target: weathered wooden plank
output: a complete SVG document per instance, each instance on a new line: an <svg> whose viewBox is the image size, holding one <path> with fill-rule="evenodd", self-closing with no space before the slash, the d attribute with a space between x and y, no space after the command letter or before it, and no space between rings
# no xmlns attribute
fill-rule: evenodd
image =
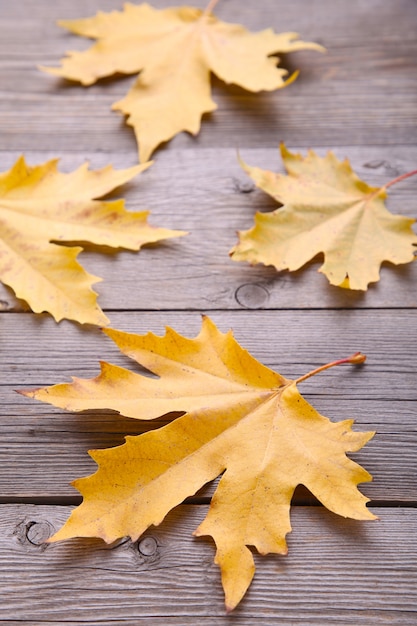
<svg viewBox="0 0 417 626"><path fill-rule="evenodd" d="M296 378L319 365L360 350L368 354L368 363L363 367L335 368L300 385L301 391L318 410L335 421L355 417L357 430L377 430L376 438L353 457L374 475L374 482L362 486L364 493L374 500L417 500L416 477L417 473L415 414L416 391L414 361L416 346L414 311L389 311L264 311L216 312L211 316L223 332L233 328L238 341L265 364L289 377ZM95 465L85 452L89 449L115 446L123 443L125 434L138 434L156 426L101 412L73 415L20 396L14 390L67 381L74 375L88 378L97 375L101 359L130 368L136 367L97 329L84 329L68 322L58 326L50 319L29 314L3 314L1 318L2 338L0 361L2 400L0 407L0 445L4 453L0 478L0 491L3 498L40 497L68 497L76 494L68 483L74 478L94 471ZM163 335L165 324L188 336L196 336L200 326L200 315L190 312L145 312L140 314L116 313L111 317L115 328L142 333L150 330Z"/></svg>
<svg viewBox="0 0 417 626"><path fill-rule="evenodd" d="M1 441L2 471L0 476L1 502L36 499L51 500L74 498L80 495L70 485L71 480L95 472L96 465L87 454L88 449L107 448L122 444L126 435L135 435L165 424L158 421L147 426L113 416L91 415L76 416L61 415L56 411L49 414L35 414L31 417L16 415L12 421L8 415L1 421L9 421L1 429ZM382 404L361 403L362 414L358 412L358 403L352 402L339 403L336 410L333 402L323 403L308 398L316 408L321 408L322 413L336 420L355 417L357 430L376 429L377 435L363 450L350 456L368 470L374 477L373 482L361 485L360 489L369 498L376 501L417 502L415 446L416 448L416 431L397 422L405 411L398 405L393 406L388 416ZM296 502L310 501L311 497L303 491L298 491L295 498ZM211 496L215 485L208 484L198 493L202 496ZM373 424L362 425L361 419L365 413L370 422L374 416ZM409 404L408 417L415 416ZM380 419L381 413L386 423L381 426ZM7 411L7 404L2 409L2 413Z"/></svg>
<svg viewBox="0 0 417 626"><path fill-rule="evenodd" d="M257 557L258 574L246 600L232 616L224 617L223 598L211 543L190 537L206 507L180 506L160 527L147 533L144 545L127 542L108 548L97 542L75 542L47 547L38 544L45 531L62 523L70 510L64 507L0 506L0 622L10 624L120 624L180 625L265 624L368 626L372 624L412 625L417 619L416 510L408 507L416 503L415 350L416 264L382 270L382 280L363 295L333 288L316 272L318 262L293 275L231 262L227 252L236 243L235 230L249 228L256 210L272 210L275 206L260 191L252 190L236 161L236 147L247 162L272 169L281 169L276 146L280 139L297 148L334 149L339 157L349 156L355 171L371 184L380 185L415 166L417 156L415 68L417 15L413 0L388 3L383 0L261 0L257 3L219 2L215 12L225 20L240 22L253 29L293 30L328 47L326 56L307 51L283 58L285 68L302 70L296 84L277 93L253 95L213 81L218 111L206 118L198 139L182 134L156 153L156 164L123 191L130 209L150 208L152 223L191 231L189 237L133 253L104 256L91 249L80 257L89 271L105 278L96 288L114 327L136 332L161 331L166 323L189 336L195 335L200 325L198 311L209 312L224 332L232 326L239 341L264 363L293 378L322 363L359 349L369 354L366 367L332 370L303 384L301 390L319 411L335 420L355 417L357 430L378 430L376 437L354 457L374 475L374 482L360 487L375 502L404 504L403 508L378 508L381 520L374 525L342 520L317 507L294 507L289 558ZM69 502L75 493L67 482L95 470L85 450L122 444L124 436L153 427L104 412L73 415L25 399L12 390L69 380L71 375L95 376L99 358L132 367L97 330L66 323L56 326L49 317L10 313L23 307L0 285L0 413L0 501ZM136 147L132 132L110 108L134 79L109 80L87 89L61 82L36 70L36 64L55 65L67 49L84 49L89 43L66 33L53 24L58 18L74 18L122 7L117 0L56 0L52 3L24 0L1 4L2 37L0 41L0 171L7 170L21 151L33 163L63 155L62 168L70 170L88 158L96 168L112 161L119 168L136 163ZM389 206L394 212L415 217L415 179L391 189ZM177 0L153 0L153 6L177 6ZM295 502L309 502L309 496L299 490ZM200 494L210 496L214 486L208 486ZM206 0L191 3L203 7Z"/></svg>
<svg viewBox="0 0 417 626"><path fill-rule="evenodd" d="M289 553L287 557L256 557L257 571L251 587L242 603L230 617L225 617L218 568L213 564L214 548L209 540L191 538L191 534L206 513L205 506L181 506L171 513L159 527L150 529L135 545L125 540L107 547L99 541L78 540L47 546L40 544L52 531L60 526L70 511L68 507L26 506L0 506L0 538L2 619L30 623L57 622L106 623L114 619L119 623L131 623L148 618L150 624L188 624L184 619L202 619L204 624L251 624L255 618L261 623L304 624L412 624L416 617L417 583L417 510L378 508L379 522L372 523L341 519L318 507L295 507L292 514L293 532L289 538ZM22 570L25 574L25 594L21 592Z"/></svg>
<svg viewBox="0 0 417 626"><path fill-rule="evenodd" d="M285 617L280 617L280 624L292 626L320 626L328 624L332 626L369 626L369 623L376 624L386 624L388 618L390 626L410 626L410 613L405 611L396 611L391 622L391 614L387 616L379 611L368 610L364 611L343 611L336 614L324 608L318 611L313 609L300 622L296 609L286 610ZM218 617L213 618L203 615L198 615L198 621L206 626L215 626L232 623L241 626L252 626L254 618L259 626L270 626L271 622L269 617L264 618L259 616L248 618L232 615L220 621ZM165 616L160 618L152 616L153 617L135 617L135 624L150 626L195 626L195 617L175 617ZM114 626L115 620L100 620L100 626ZM118 618L116 624L131 624L131 618ZM48 626L62 626L63 622L47 620ZM64 626L80 626L80 621L66 621ZM7 626L20 626L26 622L7 621ZM43 626L45 621L31 621L30 626ZM83 625L91 623L95 626L96 622L88 622L82 621ZM412 614L411 619L415 619Z"/></svg>
<svg viewBox="0 0 417 626"><path fill-rule="evenodd" d="M91 249L82 253L79 258L88 271L103 278L103 282L95 286L101 306L106 310L183 309L241 309L417 307L417 295L413 286L417 280L417 263L396 266L386 264L382 267L381 280L370 287L367 292L350 291L329 285L327 278L316 271L321 263L316 261L295 273L277 272L271 267L234 262L229 257L229 251L237 241L236 231L251 228L256 211L270 211L276 208L276 203L260 190L254 189L250 180L238 165L236 150L231 149L168 151L160 154L154 166L111 197L125 197L129 209L136 210L151 209L150 223L189 231L189 236L144 248L140 253L122 252L111 254L103 254ZM417 162L417 149L413 147L380 148L371 146L351 147L334 150L339 158L349 157L356 172L371 185L381 186L401 174L413 169ZM102 167L111 162L118 168L132 166L135 157L128 153L98 154L91 151L86 154L64 154L61 165L62 171L71 171L89 158L94 168ZM416 216L415 203L416 179L408 179L391 189L387 205L393 213ZM270 149L245 149L240 153L247 163L277 171L283 171L278 148ZM0 303L3 310L19 308L10 290L0 286ZM0 171L9 169L19 153L0 153ZM41 163L57 154L34 152L26 156L31 164ZM316 151L324 155L327 149L320 147Z"/></svg>
<svg viewBox="0 0 417 626"><path fill-rule="evenodd" d="M414 382L415 325L415 311L405 309L401 310L281 311L216 311L209 314L223 333L233 328L236 339L258 359L289 377L297 378L319 365L359 350L368 354L368 362L362 367L335 368L321 375L320 384L317 377L304 382L302 387L307 391L313 389L340 398L340 383L355 386L355 399L416 400L416 390ZM133 368L133 362L120 354L113 342L96 327L84 327L65 321L58 325L48 316L5 312L1 316L2 340L1 352L2 384L21 387L35 386L70 379L70 375L91 376L98 372L98 361L102 359ZM140 333L151 331L163 336L166 325L189 337L197 335L201 326L200 312L166 311L147 311L134 313L115 312L111 314L112 327L129 332Z"/></svg>
<svg viewBox="0 0 417 626"><path fill-rule="evenodd" d="M161 331L166 323L190 337L199 330L199 311L209 312L224 332L232 325L238 340L263 362L293 378L320 364L359 349L369 354L366 367L327 371L320 379L307 380L301 390L317 409L335 420L355 417L358 430L378 429L376 437L354 457L374 475L374 482L360 487L372 500L409 505L416 502L415 351L416 264L382 270L382 280L363 295L329 287L325 278L316 273L317 263L293 275L231 262L227 253L236 240L234 231L250 227L255 210L270 210L275 206L259 191L252 191L236 160L236 147L247 162L273 169L281 168L276 146L283 139L292 147L335 148L339 157L349 156L356 171L371 184L380 185L415 166L417 156L415 68L417 15L413 0L388 3L383 0L261 0L257 3L219 2L215 12L225 20L241 22L253 29L293 30L328 47L327 55L299 52L282 61L290 71L299 67L302 73L294 85L277 93L254 95L213 82L218 111L206 118L198 139L182 134L157 153L154 167L123 191L130 209L151 208L152 223L190 230L190 237L133 253L104 256L90 250L81 256L88 270L106 279L96 287L113 326L134 332ZM371 624L409 625L416 621L416 509L378 509L381 520L374 525L342 520L316 507L294 508L289 558L257 557L258 573L246 600L232 616L224 617L222 592L211 543L190 538L206 507L180 506L160 527L147 533L145 544L122 543L108 548L97 542L71 542L46 548L38 544L45 530L61 525L69 510L63 507L0 506L0 622L38 624L196 624L282 624L367 626ZM22 306L0 285L0 386L1 496L4 501L18 499L67 501L74 493L67 482L95 469L85 450L121 444L125 434L143 431L143 424L104 412L72 415L18 396L12 389L68 381L71 375L95 376L99 358L132 367L97 330L64 323L57 327L49 317L9 313ZM0 43L0 171L7 169L22 151L32 163L63 155L63 168L69 169L89 158L95 168L112 162L120 168L136 163L134 134L109 107L131 84L132 78L106 81L87 89L55 80L35 69L38 63L55 65L67 49L86 48L89 42L65 33L53 23L60 18L75 18L121 7L117 0L58 0L53 3L23 0L1 4L2 36ZM394 212L415 216L415 180L391 189L389 205ZM178 0L153 0L154 6L176 6ZM301 491L295 501L309 501ZM194 5L203 7L207 0L195 0ZM201 492L210 496L212 486Z"/></svg>
<svg viewBox="0 0 417 626"><path fill-rule="evenodd" d="M243 22L248 28L259 29L270 26L279 31L299 31L304 38L322 42L329 49L326 55L301 51L284 62L290 70L301 67L302 73L296 84L277 93L252 95L237 89L216 85L214 93L220 109L205 123L197 140L184 134L175 139L170 147L224 147L235 144L241 147L274 146L280 138L296 145L336 145L372 143L381 145L416 144L416 95L412 85L414 74L416 11L412 0L387 3L382 0L348 3L341 1L316 3L300 0L296 3L263 1L260 5L230 1L218 4L216 12L223 19ZM123 125L122 117L110 111L111 102L120 97L132 80L107 81L87 90L78 86L66 86L52 77L42 76L36 68L37 64L56 65L67 49L85 48L88 43L55 27L56 19L87 16L101 10L120 8L120 2L94 0L90 2L60 2L50 5L23 0L3 9L7 27L0 69L3 92L0 102L0 117L2 129L2 149L33 149L58 150L63 147L86 151L93 146L98 150L127 150L135 152L133 133ZM161 7L178 3L159 0L152 4ZM199 0L195 5L203 7L206 0Z"/></svg>
<svg viewBox="0 0 417 626"><path fill-rule="evenodd" d="M214 13L221 19L244 23L248 28L261 29L272 27L281 32L294 30L295 25L305 38L311 38L313 33L317 39L318 29L346 45L361 45L364 49L368 45L374 45L382 40L388 44L398 39L397 29L403 33L402 41L409 40L414 41L413 18L415 19L413 0L396 0L397 12L391 5L380 0L352 0L348 6L344 0L297 0L297 4L283 0L261 0L257 6L250 3L242 3L238 0L219 1ZM63 31L55 28L55 19L74 19L92 15L98 11L121 10L123 4L114 0L63 0L57 0L52 4L35 0L22 0L18 3L9 3L2 5L2 19L7 26L2 40L12 46L17 43L11 32L11 28L20 26L20 36L35 45L42 44L38 39L32 40L25 33L25 28L36 28L40 22L44 27L44 31L51 30L62 35ZM152 6L161 8L178 5L177 0L153 0ZM207 5L206 0L194 0L192 6L203 8ZM366 29L367 37L363 38L361 29ZM65 43L61 45L65 51Z"/></svg>
<svg viewBox="0 0 417 626"><path fill-rule="evenodd" d="M385 87L364 94L358 86L355 97L349 102L349 92L334 91L327 102L323 100L327 87L322 87L320 97L312 79L311 90L305 89L290 93L251 95L233 93L229 87L227 96L217 88L214 92L219 110L204 122L199 136L195 138L184 133L176 136L170 143L170 149L205 148L224 148L232 145L238 148L273 147L281 140L298 146L322 144L330 147L348 144L415 145L415 103L407 98L408 90L397 90L383 111L376 115L369 101L385 99ZM76 95L65 91L77 87L45 87L53 93L31 95L23 100L15 95L4 98L0 111L2 127L2 149L24 151L37 149L54 150L58 153L63 148L86 152L93 146L99 151L110 151L112 147L136 155L136 145L132 130L126 127L121 116L110 110L113 102L120 100L123 94L103 95L94 92ZM125 92L131 83L124 80ZM380 79L381 83L389 82L389 77ZM155 154L155 158L164 152L162 148ZM356 115L348 115L354 106ZM383 118L382 125L375 120ZM39 80L52 80L41 76ZM52 111L60 112L53 116Z"/></svg>
<svg viewBox="0 0 417 626"><path fill-rule="evenodd" d="M38 406L24 407L10 407L5 400L1 412L1 441L2 471L0 477L1 501L18 501L22 499L41 499L73 498L79 495L69 484L75 478L93 473L97 467L87 454L88 449L107 448L123 444L125 435L137 435L150 429L165 425L163 420L146 424L112 415L90 413L77 416ZM326 400L306 395L315 408L336 421L355 417L357 430L376 430L376 436L363 450L351 456L374 476L373 482L361 485L361 490L367 497L377 501L417 502L416 474L417 470L415 453L416 435L414 426L403 422L415 420L415 403L389 403L389 409L386 402L359 402L347 398L351 389L344 387L347 397L344 401ZM215 485L207 485L199 495L211 496ZM296 501L306 501L305 492L296 492Z"/></svg>
<svg viewBox="0 0 417 626"><path fill-rule="evenodd" d="M297 31L304 40L313 40L328 46L328 52L343 53L346 57L348 48L352 58L359 52L364 61L369 60L377 71L382 64L380 56L386 54L387 50L391 52L391 66L401 50L403 57L412 57L411 45L415 44L414 29L416 19L413 0L398 0L395 6L380 0L355 0L348 5L342 0L326 0L318 1L298 0L297 4L280 0L261 0L257 7L249 3L242 4L239 0L229 0L216 5L215 14L221 19L231 22L240 22L252 31L273 28L276 32ZM99 11L121 10L123 4L115 0L74 0L70 3L66 0L59 0L52 5L31 0L21 0L19 4L10 3L1 7L4 34L0 43L1 65L7 69L14 66L32 67L38 63L48 62L57 65L59 59L69 49L85 49L90 45L88 39L77 37L58 27L56 21L62 19L73 19L90 16ZM303 52L294 58L302 58L310 71L318 59ZM153 0L152 7L161 8L179 5L175 0ZM350 75L357 76L368 67L356 67L352 61ZM205 0L195 0L192 5L203 8L207 4ZM412 65L403 63L405 72L412 72ZM393 75L394 81L401 82L403 75ZM336 80L342 79L340 72L334 72ZM33 37L34 33L41 33L43 37ZM27 89L27 85L21 85L21 92ZM43 54L49 58L36 59ZM321 58L325 63L330 55Z"/></svg>

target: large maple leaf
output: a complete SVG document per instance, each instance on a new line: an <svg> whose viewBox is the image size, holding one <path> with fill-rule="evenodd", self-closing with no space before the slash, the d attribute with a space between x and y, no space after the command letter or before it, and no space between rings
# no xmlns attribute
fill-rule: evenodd
<svg viewBox="0 0 417 626"><path fill-rule="evenodd" d="M333 423L318 413L298 392L296 383L319 371L344 362L361 363L365 357L357 353L351 357L322 367L293 382L261 364L237 343L231 332L223 335L209 318L203 318L202 330L195 339L187 339L168 327L163 338L150 333L140 336L110 329L104 331L123 352L159 377L153 379L104 362L99 377L89 380L74 378L73 382L21 393L68 410L111 408L128 417L149 420L175 411L186 413L160 429L127 438L124 445L112 449L89 452L100 467L94 475L73 482L85 499L51 540L55 541L75 537L101 537L108 543L126 535L135 540L151 525L159 525L169 511L205 484L223 473L206 518L195 532L197 536L212 535L217 547L216 562L220 566L228 610L234 608L244 595L253 577L255 568L250 546L254 546L262 554L287 552L285 536L291 530L289 514L291 498L297 485L303 484L330 510L340 515L361 520L373 519L374 515L365 506L367 499L357 489L357 483L371 480L371 475L344 454L359 449L375 434L352 432L352 420Z"/></svg>
<svg viewBox="0 0 417 626"><path fill-rule="evenodd" d="M47 72L89 85L101 78L120 72L127 74L142 72L124 99L114 104L113 108L121 111L128 116L128 124L133 125L140 148L139 155L141 161L146 161L157 146L184 130L196 135L199 131L202 115L217 108L210 95L210 71L225 82L238 85L249 91L274 90L285 86L290 81L283 80L288 71L277 67L277 59L269 56L304 49L324 50L319 45L298 40L295 33L276 34L270 29L252 34L241 25L223 23L210 13L210 5L205 11L187 6L157 10L147 4L135 5L126 3L122 12L101 13L91 18L58 22L75 34L99 40L88 51L68 53L60 68L41 68Z"/></svg>
<svg viewBox="0 0 417 626"><path fill-rule="evenodd" d="M348 161L339 161L331 151L323 158L310 149L306 157L292 153L281 143L281 155L289 176L241 164L258 186L284 206L270 213L256 213L255 224L251 229L239 233L239 242L230 253L233 260L272 265L278 270L297 270L320 253L324 254L324 262L319 271L325 274L332 285L357 290L366 290L369 283L378 281L380 266L385 260L397 265L413 261L417 237L411 227L415 219L390 214L385 206L386 188L409 174L400 177L381 188L370 187L355 174Z"/></svg>
<svg viewBox="0 0 417 626"><path fill-rule="evenodd" d="M48 311L58 322L64 318L99 325L106 325L109 321L96 302L97 295L90 286L101 279L87 273L77 261L77 256L82 249L78 246L58 245L73 242L88 242L99 245L137 250L144 244L158 241L165 238L176 237L185 233L151 226L147 223L147 211L129 212L124 209L124 200L106 201L96 200L129 180L148 167L149 163L123 170L115 170L110 166L94 171L89 170L87 163L70 173L58 172L56 159L31 168L22 156L9 171L0 174L0 280L13 289L17 296L25 300L34 312Z"/></svg>

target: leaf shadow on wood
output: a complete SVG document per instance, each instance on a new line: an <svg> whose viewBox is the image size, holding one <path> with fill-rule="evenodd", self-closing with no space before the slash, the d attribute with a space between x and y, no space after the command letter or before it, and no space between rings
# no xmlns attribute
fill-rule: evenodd
<svg viewBox="0 0 417 626"><path fill-rule="evenodd" d="M272 295L273 292L284 290L306 289L306 297L305 308L310 308L309 295L313 284L318 280L320 281L319 288L323 290L323 307L340 308L354 309L359 307L372 306L373 300L380 294L383 298L383 292L387 289L392 289L395 284L403 289L411 289L414 279L415 270L411 263L397 266L387 262L383 263L381 267L380 280L369 284L367 291L352 290L343 288L330 284L325 276L318 271L324 260L323 254L319 254L312 259L299 269L291 272L287 270L278 271L272 266L265 266L260 263L251 266L247 263L246 282L260 281L265 289ZM312 272L319 275L318 277L312 276ZM266 308L277 308L273 306Z"/></svg>
<svg viewBox="0 0 417 626"><path fill-rule="evenodd" d="M217 574L213 565L212 541L205 537L196 539L192 538L192 532L202 520L207 511L207 506L200 506L183 504L176 507L169 512L159 526L151 526L133 543L129 537L123 537L107 545L103 540L95 538L76 538L47 545L47 550L56 562L56 566L70 566L74 564L81 570L93 568L99 570L104 568L103 560L112 560L115 570L119 564L128 573L143 570L170 569L170 562L174 568L182 567L189 568L202 563L200 549L193 555L188 544L196 542L207 545L207 557L203 565L213 568L215 574ZM145 538L153 538L155 546L155 554L150 555L154 558L145 558L140 546ZM57 530L58 523L52 526Z"/></svg>
<svg viewBox="0 0 417 626"><path fill-rule="evenodd" d="M43 93L47 93L50 95L59 95L62 91L65 96L72 95L81 95L82 97L95 96L99 94L119 97L123 97L128 89L132 86L136 79L138 74L130 74L116 73L109 76L100 78L94 83L90 85L82 85L79 81L48 74L46 75L49 79L50 83L49 87L42 89ZM45 73L41 72L44 76L45 78Z"/></svg>
<svg viewBox="0 0 417 626"><path fill-rule="evenodd" d="M112 247L104 245L95 244L90 242L81 240L69 241L63 241L51 240L51 243L54 243L64 247L74 247L81 246L82 250L78 259L80 261L84 252L95 253L102 255L113 256L117 255L121 253L129 255L134 258L139 254L146 249L166 249L168 250L173 249L173 242L168 240L163 240L156 242L149 242L142 244L139 250L131 250L121 247ZM105 281L105 276L101 277L101 282Z"/></svg>
<svg viewBox="0 0 417 626"><path fill-rule="evenodd" d="M29 312L31 311L30 307L25 300L18 298L12 288L8 286L3 283L0 283L0 312Z"/></svg>
<svg viewBox="0 0 417 626"><path fill-rule="evenodd" d="M327 576L326 570L334 570L334 553L331 547L336 544L341 553L348 557L353 554L355 558L361 558L361 554L365 554L374 541L372 523L344 518L338 516L320 505L321 506L305 506L293 507L291 511L291 518L292 532L287 535L288 551L287 556L269 554L264 556L258 554L253 550L258 573L264 568L270 566L279 574L285 576L286 581L297 578L297 571L306 561L310 562L313 569L315 562L321 575ZM344 558L340 553L339 558Z"/></svg>
<svg viewBox="0 0 417 626"><path fill-rule="evenodd" d="M256 137L263 134L267 125L269 134L276 136L276 142L278 146L280 138L280 112L279 103L276 96L277 92L266 92L252 93L236 85L232 84L227 85L215 77L212 77L212 97L219 107L209 116L220 123L222 117L222 113L227 113L229 120L229 125L234 118L237 122L238 130L242 121L247 123L250 128L250 134L254 139L254 145L258 147L259 141L255 142ZM239 149L239 141L237 138L236 143L236 148ZM203 116L207 120L208 116Z"/></svg>

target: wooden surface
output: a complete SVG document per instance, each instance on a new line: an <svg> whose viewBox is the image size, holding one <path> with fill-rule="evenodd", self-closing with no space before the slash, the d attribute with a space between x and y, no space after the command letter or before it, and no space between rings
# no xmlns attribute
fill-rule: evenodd
<svg viewBox="0 0 417 626"><path fill-rule="evenodd" d="M0 285L0 451L0 624L132 624L189 626L234 624L349 625L414 625L417 620L417 505L416 264L382 268L381 281L362 294L329 286L316 261L294 274L232 262L227 254L236 242L236 231L251 227L255 210L272 210L275 203L253 186L237 164L236 151L250 164L282 171L277 147L280 140L303 153L309 148L349 158L355 171L371 185L380 185L417 166L416 0L220 0L215 13L222 19L245 24L250 30L298 31L303 39L323 43L328 53L297 52L282 61L289 70L301 69L299 80L285 90L256 96L213 80L213 92L220 109L206 118L197 139L183 133L155 153L154 166L120 191L131 210L150 209L152 224L190 231L188 237L145 248L139 253L104 254L90 247L80 258L87 270L104 278L96 287L100 303L115 328L133 332L163 332L165 324L190 337L200 328L200 313L209 313L223 332L232 327L239 342L264 363L288 377L297 377L321 364L360 349L369 356L364 368L336 368L304 383L301 390L320 412L335 420L354 417L357 430L377 430L374 440L352 457L373 473L374 481L361 486L379 520L370 524L341 519L321 508L303 488L295 493L288 557L256 557L257 571L249 592L235 612L226 617L212 542L190 536L204 515L214 485L207 485L191 502L182 505L135 544L125 540L106 548L100 541L73 541L46 547L41 542L63 523L79 496L68 483L95 470L86 450L121 444L125 435L139 433L150 427L105 411L74 415L26 399L14 391L98 374L98 360L130 365L100 330L64 321L58 325L47 315L36 316L6 288ZM108 80L87 89L40 73L36 65L56 65L67 49L85 49L89 43L56 27L55 20L86 16L122 7L116 0L3 0L0 5L0 171L8 170L21 152L32 165L57 156L66 172L88 159L94 168L111 163L120 168L136 164L137 154L133 133L110 108L134 80L130 77ZM395 213L417 217L415 178L391 188L387 206ZM177 1L153 1L154 7L175 6Z"/></svg>

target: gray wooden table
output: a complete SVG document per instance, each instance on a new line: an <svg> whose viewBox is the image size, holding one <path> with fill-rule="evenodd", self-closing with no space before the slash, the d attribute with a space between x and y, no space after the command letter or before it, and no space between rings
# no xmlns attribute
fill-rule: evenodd
<svg viewBox="0 0 417 626"><path fill-rule="evenodd" d="M220 108L206 119L197 139L183 133L155 154L155 166L122 190L129 209L150 209L152 224L191 231L188 237L145 248L138 254L126 252L103 255L91 247L80 256L84 267L104 280L96 286L100 303L115 328L135 332L154 331L162 335L165 324L190 337L198 333L201 313L208 313L224 332L232 327L239 342L267 365L289 377L297 377L326 362L361 349L369 358L364 368L334 369L303 384L302 391L318 410L336 421L354 416L357 430L377 430L375 438L353 457L375 476L373 482L361 486L380 521L365 523L339 518L320 507L301 489L295 496L288 557L256 557L257 572L250 590L235 612L226 617L218 569L213 563L214 547L209 540L192 538L192 531L205 514L212 489L209 485L195 500L178 507L159 527L150 529L136 544L124 540L109 548L99 541L71 541L47 547L42 543L65 519L79 498L69 481L95 470L86 450L122 444L125 435L142 432L147 426L104 411L75 415L26 399L13 391L70 380L71 375L90 377L97 375L99 359L127 365L122 356L100 330L65 321L58 325L47 315L34 315L5 288L0 286L1 435L0 508L0 624L128 624L225 625L280 624L372 626L382 624L411 626L417 622L416 306L417 265L383 267L380 281L363 294L330 287L315 261L293 275L231 261L227 254L236 241L236 231L250 227L256 210L271 210L275 205L261 191L252 189L236 158L237 147L247 163L282 171L277 147L280 140L303 153L310 147L323 154L330 148L341 158L347 156L356 172L370 184L379 186L416 166L416 54L417 5L414 0L221 0L215 12L224 20L242 23L252 30L298 31L303 39L323 43L328 53L298 52L283 60L287 69L301 68L300 78L285 90L256 96L214 80L214 97ZM88 43L55 26L56 19L82 17L122 7L116 0L1 0L0 77L0 171L8 170L21 152L32 165L60 156L62 171L69 171L88 159L94 169L111 163L120 168L136 164L136 146L132 132L109 106L124 94L133 77L105 81L87 89L38 72L36 65L56 65L67 49L84 49ZM416 179L409 179L391 190L388 206L396 214L417 216ZM154 0L155 7L176 6L173 0Z"/></svg>

